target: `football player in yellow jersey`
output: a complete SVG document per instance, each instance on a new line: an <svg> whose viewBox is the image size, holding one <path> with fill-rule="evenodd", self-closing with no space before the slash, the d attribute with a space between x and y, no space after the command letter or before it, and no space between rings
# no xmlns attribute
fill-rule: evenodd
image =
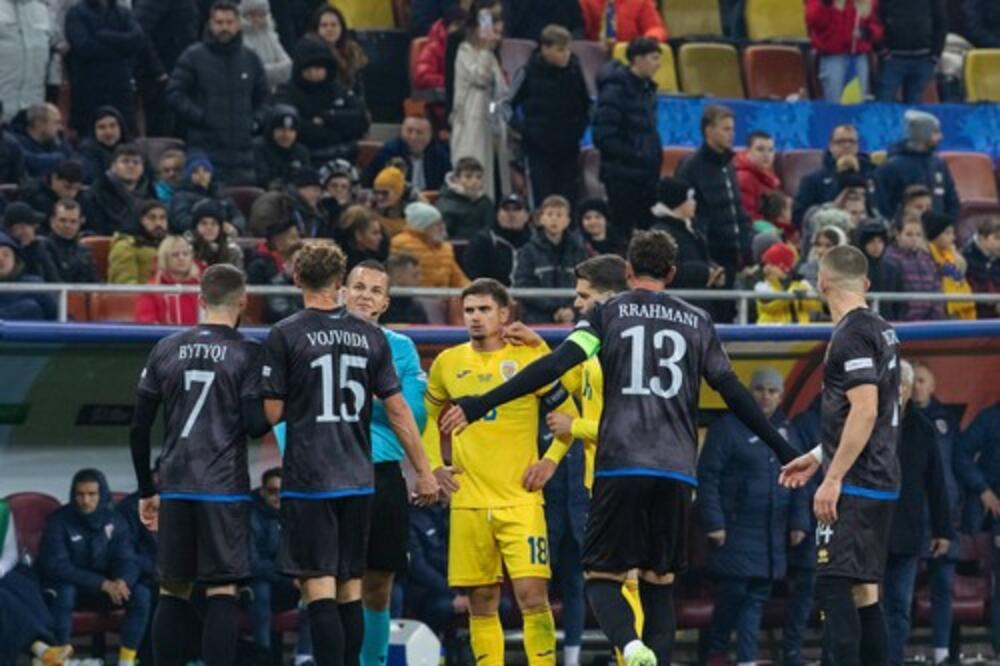
<svg viewBox="0 0 1000 666"><path fill-rule="evenodd" d="M555 626L548 602L549 550L541 490L572 443L555 439L543 459L538 460L538 425L541 408L557 408L573 416L578 415L572 400L559 384L511 402L486 415L481 421L452 437L452 464L461 474L457 481L443 463L437 419L445 403L499 386L531 362L547 353L547 346L514 346L503 338L503 326L510 314L510 298L505 288L496 280L478 279L462 292L463 315L471 341L445 350L434 361L429 374L426 398L428 418L424 441L432 467L446 489L452 490L449 544L449 585L469 589L471 643L478 666L502 666L504 662L504 637L498 614L503 566L507 569L524 622L524 645L529 665L556 665Z"/></svg>

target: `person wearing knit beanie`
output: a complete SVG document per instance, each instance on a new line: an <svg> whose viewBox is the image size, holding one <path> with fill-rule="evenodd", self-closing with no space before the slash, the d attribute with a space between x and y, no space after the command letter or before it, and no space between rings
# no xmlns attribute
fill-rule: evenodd
<svg viewBox="0 0 1000 666"><path fill-rule="evenodd" d="M203 169L207 171L210 175L214 174L214 165L206 154L202 153L191 153L188 157L185 163L184 175L189 180L196 170Z"/></svg>
<svg viewBox="0 0 1000 666"><path fill-rule="evenodd" d="M939 120L932 114L922 111L912 109L906 111L904 115L905 131L905 139L908 146L918 150L933 150L941 141L941 128Z"/></svg>
<svg viewBox="0 0 1000 666"><path fill-rule="evenodd" d="M441 214L434 206L421 202L413 202L405 207L405 228L390 240L390 254L407 254L416 257L421 267L421 286L430 287L464 287L470 282L456 261L452 244L446 241L447 235L445 224Z"/></svg>
<svg viewBox="0 0 1000 666"><path fill-rule="evenodd" d="M809 282L796 275L795 266L798 260L798 255L792 246L784 243L775 243L761 255L762 279L756 283L754 290L758 295L756 302L758 323L773 324L808 323L817 319L822 311L822 305L818 299L802 297L815 295L815 290ZM784 300L772 299L768 295L778 293L796 293L800 300Z"/></svg>
<svg viewBox="0 0 1000 666"><path fill-rule="evenodd" d="M776 232L772 233L766 232L756 234L751 241L752 253L755 264L760 264L763 254L772 246L781 242L780 236Z"/></svg>
<svg viewBox="0 0 1000 666"><path fill-rule="evenodd" d="M405 209L405 215L407 227L415 231L426 233L436 224L440 223L442 231L444 229L443 220L440 212L434 207L428 204L421 202L415 202L408 205Z"/></svg>
<svg viewBox="0 0 1000 666"><path fill-rule="evenodd" d="M405 177L402 171L395 167L387 167L380 172L376 177L373 184L373 189L375 193L376 199L380 199L380 192L388 192L387 205L391 205L399 200L403 195L405 188ZM380 200L378 204L382 205L384 203Z"/></svg>
<svg viewBox="0 0 1000 666"><path fill-rule="evenodd" d="M782 243L776 243L766 250L761 256L761 262L763 266L776 268L786 275L792 271L797 260L797 256L795 252L789 245Z"/></svg>
<svg viewBox="0 0 1000 666"><path fill-rule="evenodd" d="M949 229L953 230L954 220L953 218L945 214L931 210L924 212L921 219L923 226L925 235L927 242L932 242Z"/></svg>

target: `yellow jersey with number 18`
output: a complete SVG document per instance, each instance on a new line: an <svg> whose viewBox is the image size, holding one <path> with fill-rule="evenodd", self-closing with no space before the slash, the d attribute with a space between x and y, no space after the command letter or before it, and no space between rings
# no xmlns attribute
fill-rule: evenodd
<svg viewBox="0 0 1000 666"><path fill-rule="evenodd" d="M543 503L541 492L528 492L523 488L522 477L528 467L538 461L538 427L541 399L554 389L548 387L533 394L521 397L497 408L458 434L452 434L452 465L463 472L457 477L461 488L452 497L452 508L496 508ZM425 401L429 415L423 439L432 468L443 465L438 418L445 403L464 397L485 393L509 379L526 366L549 351L545 344L535 347L507 345L497 351L481 352L474 350L469 342L445 350L435 359L430 370ZM554 440L545 456L558 464L568 449L568 443ZM578 413L571 399L565 395L557 409L576 417Z"/></svg>

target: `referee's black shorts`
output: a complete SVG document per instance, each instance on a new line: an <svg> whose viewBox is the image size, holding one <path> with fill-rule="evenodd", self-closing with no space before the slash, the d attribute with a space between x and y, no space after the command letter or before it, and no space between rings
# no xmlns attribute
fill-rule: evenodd
<svg viewBox="0 0 1000 666"><path fill-rule="evenodd" d="M277 565L279 573L297 578L335 577L339 582L362 577L366 569L366 557L373 495L368 494L325 499L295 499L282 497L280 510L281 536Z"/></svg>
<svg viewBox="0 0 1000 666"><path fill-rule="evenodd" d="M624 573L632 569L652 572L658 575L683 572L687 567L686 552L689 518L692 502L692 487L674 479L649 476L624 476L620 477L599 477L595 479L585 538L582 563L585 571Z"/></svg>
<svg viewBox="0 0 1000 666"><path fill-rule="evenodd" d="M408 547L409 502L407 485L399 462L383 462L374 464L375 492L372 505L371 524L367 553L367 569L401 575L406 573L408 561Z"/></svg>
<svg viewBox="0 0 1000 666"><path fill-rule="evenodd" d="M817 557L817 575L843 577L863 583L882 582L888 551L892 519L896 502L842 493L837 505L838 521L832 525L818 525L816 533Z"/></svg>
<svg viewBox="0 0 1000 666"><path fill-rule="evenodd" d="M223 585L243 581L250 577L249 501L228 501L224 502L174 499L162 499L160 503L157 560L159 579L165 583L183 583L196 582L211 585Z"/></svg>

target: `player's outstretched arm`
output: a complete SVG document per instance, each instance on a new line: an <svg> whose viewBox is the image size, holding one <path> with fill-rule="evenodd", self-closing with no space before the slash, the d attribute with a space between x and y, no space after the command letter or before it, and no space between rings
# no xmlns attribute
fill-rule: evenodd
<svg viewBox="0 0 1000 666"><path fill-rule="evenodd" d="M532 362L508 381L483 395L466 397L457 400L457 404L446 413L441 422L441 431L447 434L481 418L494 408L535 391L554 382L570 369L587 359L587 353L575 342L567 340L550 353Z"/></svg>
<svg viewBox="0 0 1000 666"><path fill-rule="evenodd" d="M786 464L797 457L798 453L777 430L757 405L752 395L734 374L730 373L713 387L719 392L726 404L735 415L775 452L782 464Z"/></svg>
<svg viewBox="0 0 1000 666"><path fill-rule="evenodd" d="M420 434L412 412L406 402L401 393L396 393L382 400L391 427L402 445L407 456L417 473L416 490L418 504L423 505L430 504L437 500L440 490L439 485L434 475L420 439Z"/></svg>
<svg viewBox="0 0 1000 666"><path fill-rule="evenodd" d="M826 472L825 477L814 497L814 511L819 522L830 525L837 521L837 504L840 494L842 481L864 449L874 429L878 413L878 387L874 384L862 384L849 389L846 393L850 406L837 450Z"/></svg>

